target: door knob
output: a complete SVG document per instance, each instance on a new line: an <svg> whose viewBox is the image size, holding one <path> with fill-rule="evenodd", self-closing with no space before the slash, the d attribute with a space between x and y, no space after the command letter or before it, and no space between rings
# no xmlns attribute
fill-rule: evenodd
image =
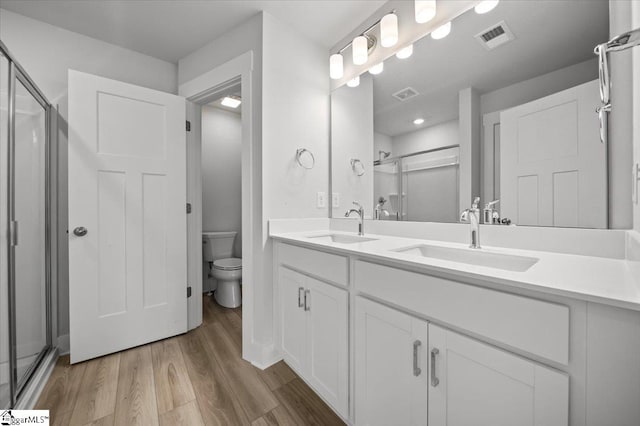
<svg viewBox="0 0 640 426"><path fill-rule="evenodd" d="M85 227L76 227L73 231L74 235L81 237L86 235L88 231Z"/></svg>

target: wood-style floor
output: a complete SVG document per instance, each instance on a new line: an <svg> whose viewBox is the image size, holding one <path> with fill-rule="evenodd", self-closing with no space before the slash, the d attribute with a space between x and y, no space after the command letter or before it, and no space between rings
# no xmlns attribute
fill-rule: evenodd
<svg viewBox="0 0 640 426"><path fill-rule="evenodd" d="M280 362L263 371L241 359L241 308L235 310L222 308L205 295L203 305L203 325L185 334L70 366L68 355L60 358L37 404L37 409L49 409L53 425L253 425L340 425L344 424L318 396L284 363Z"/></svg>

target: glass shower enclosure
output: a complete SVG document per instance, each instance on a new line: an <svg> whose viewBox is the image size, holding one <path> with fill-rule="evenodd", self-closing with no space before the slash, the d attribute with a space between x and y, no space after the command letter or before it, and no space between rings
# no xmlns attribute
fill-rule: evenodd
<svg viewBox="0 0 640 426"><path fill-rule="evenodd" d="M0 409L14 407L33 374L52 347L51 331L50 194L50 120L51 106L34 83L10 54L0 41L0 276Z"/></svg>

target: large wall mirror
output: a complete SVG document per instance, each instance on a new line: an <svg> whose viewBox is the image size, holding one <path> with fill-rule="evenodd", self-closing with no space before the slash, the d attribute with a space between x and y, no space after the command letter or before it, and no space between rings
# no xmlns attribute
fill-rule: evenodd
<svg viewBox="0 0 640 426"><path fill-rule="evenodd" d="M344 85L333 91L331 98L332 178L333 218L341 217L354 200L364 205L367 216L382 220L407 221L458 222L462 210L469 207L475 197L481 197L480 208L493 201L496 216L518 225L607 228L607 146L600 142L598 115L594 112L599 105L598 64L593 47L609 39L609 4L606 0L576 1L502 1L489 13L481 15L468 11L453 21L450 35L440 40L427 35L413 44L413 55L403 59L393 56L385 60L383 73L373 75L367 72L359 76L359 84Z"/></svg>

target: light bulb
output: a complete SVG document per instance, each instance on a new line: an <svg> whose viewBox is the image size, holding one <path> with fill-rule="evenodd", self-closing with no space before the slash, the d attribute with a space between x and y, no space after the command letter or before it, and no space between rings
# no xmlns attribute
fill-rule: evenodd
<svg viewBox="0 0 640 426"><path fill-rule="evenodd" d="M435 17L436 13L436 0L415 0L415 19L417 23L425 23L429 21Z"/></svg>
<svg viewBox="0 0 640 426"><path fill-rule="evenodd" d="M431 37L434 39L441 39L445 37L450 34L451 28L451 23L450 21L435 30L431 33Z"/></svg>
<svg viewBox="0 0 640 426"><path fill-rule="evenodd" d="M358 86L360 82L360 78L361 77L357 76L351 80L348 81L347 84L348 87L354 88Z"/></svg>
<svg viewBox="0 0 640 426"><path fill-rule="evenodd" d="M373 66L369 69L369 73L373 75L376 75L382 73L384 68L384 62L381 62Z"/></svg>
<svg viewBox="0 0 640 426"><path fill-rule="evenodd" d="M413 51L413 45L411 44L402 49L396 53L396 57L400 59L404 59L408 58L412 55Z"/></svg>
<svg viewBox="0 0 640 426"><path fill-rule="evenodd" d="M398 40L398 23L397 16L393 13L389 13L382 18L380 22L381 45L384 47L390 47L396 44Z"/></svg>
<svg viewBox="0 0 640 426"><path fill-rule="evenodd" d="M423 124L425 120L422 118L416 118L413 122L413 124L418 125L419 125Z"/></svg>
<svg viewBox="0 0 640 426"><path fill-rule="evenodd" d="M474 9L477 14L483 14L487 13L492 10L498 5L499 1L500 0L485 0L476 5Z"/></svg>
<svg viewBox="0 0 640 426"><path fill-rule="evenodd" d="M359 37L354 38L352 45L353 63L356 65L361 65L366 63L368 58L368 42L366 37L362 36L357 36Z"/></svg>
<svg viewBox="0 0 640 426"><path fill-rule="evenodd" d="M330 56L330 79L339 79L343 77L343 56L338 53Z"/></svg>

